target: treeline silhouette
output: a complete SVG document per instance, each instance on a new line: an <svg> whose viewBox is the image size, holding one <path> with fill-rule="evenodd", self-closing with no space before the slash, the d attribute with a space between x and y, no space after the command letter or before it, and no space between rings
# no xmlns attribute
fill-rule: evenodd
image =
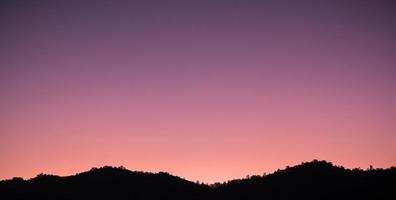
<svg viewBox="0 0 396 200"><path fill-rule="evenodd" d="M40 174L34 178L27 180L16 178L0 181L0 199L5 200L12 199L19 200L26 199L33 200L38 199L42 200L47 199L143 199L151 200L158 199L275 199L396 199L396 167L385 169L375 169L371 167L367 170L357 169L346 169L340 166L334 166L331 162L313 160L293 167L287 167L271 174L258 176L249 176L244 179L232 180L224 183L206 184L192 182L164 172L154 173L131 171L121 167L110 167L94 168L89 171L70 176L61 177L52 175Z"/></svg>

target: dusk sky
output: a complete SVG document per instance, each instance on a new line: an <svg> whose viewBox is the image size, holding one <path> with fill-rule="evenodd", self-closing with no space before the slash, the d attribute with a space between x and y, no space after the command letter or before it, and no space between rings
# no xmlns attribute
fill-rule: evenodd
<svg viewBox="0 0 396 200"><path fill-rule="evenodd" d="M194 181L213 182L272 172L277 169L315 159L324 159L349 168L374 166L384 168L396 165L396 2L375 0L369 1L236 1L230 0L198 1L1 1L0 6L0 180L15 177L31 178L40 173L68 175L106 165L123 166L129 169L154 172L163 171Z"/></svg>

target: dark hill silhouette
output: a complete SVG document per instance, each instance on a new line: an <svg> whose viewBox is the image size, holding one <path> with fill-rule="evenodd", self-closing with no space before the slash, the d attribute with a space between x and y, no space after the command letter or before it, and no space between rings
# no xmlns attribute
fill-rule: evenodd
<svg viewBox="0 0 396 200"><path fill-rule="evenodd" d="M248 199L335 199L396 199L396 168L363 170L357 169L350 170L335 166L327 161L314 161L287 168L266 176L254 176L247 179L229 181L227 184L218 185L218 196L222 199L244 199L248 197Z"/></svg>
<svg viewBox="0 0 396 200"><path fill-rule="evenodd" d="M111 167L94 168L89 171L70 176L62 177L58 176L41 174L34 178L27 180L16 178L9 180L0 181L0 199L6 200L11 199L356 199L360 198L367 199L396 199L396 168L363 170L357 169L350 170L335 166L327 161L314 161L277 171L271 174L262 176L253 176L243 179L232 180L222 184L218 183L210 185L195 183L163 172L153 173L130 171L122 167L115 168Z"/></svg>
<svg viewBox="0 0 396 200"><path fill-rule="evenodd" d="M50 175L41 174L32 179L24 181L18 178L0 182L0 199L119 199L175 199L198 198L200 194L205 194L201 192L210 186L200 185L163 172L153 173L130 171L123 168L106 167L100 168L94 168L87 172L80 173L73 176L62 177Z"/></svg>

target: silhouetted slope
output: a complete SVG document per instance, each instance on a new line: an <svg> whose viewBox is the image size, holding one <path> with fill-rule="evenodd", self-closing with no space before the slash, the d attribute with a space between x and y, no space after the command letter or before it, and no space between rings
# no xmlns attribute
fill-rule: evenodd
<svg viewBox="0 0 396 200"><path fill-rule="evenodd" d="M216 197L219 199L263 199L323 199L368 199L396 199L396 168L387 169L369 170L365 171L356 169L354 170L348 170L341 167L334 166L330 163L323 161L314 161L285 169L263 177L255 176L248 179L236 180L231 181L226 184L217 185Z"/></svg>
<svg viewBox="0 0 396 200"><path fill-rule="evenodd" d="M48 175L41 175L29 180L24 180L17 178L0 182L0 198L5 200L12 199L356 199L360 198L369 199L396 199L396 168L385 169L360 170L356 169L351 170L336 166L324 161L314 161L287 168L265 176L253 176L247 179L233 180L226 183L210 185L197 184L166 173L156 173L134 172L121 168L106 167L92 170L71 176L63 177Z"/></svg>
<svg viewBox="0 0 396 200"><path fill-rule="evenodd" d="M163 172L158 173L134 172L121 168L104 167L99 169L95 168L87 172L81 173L74 176L61 177L48 175L39 175L31 180L23 181L16 179L7 181L3 181L0 185L0 199L112 199L116 198L123 199L186 199L198 199L203 190L210 186L200 185Z"/></svg>

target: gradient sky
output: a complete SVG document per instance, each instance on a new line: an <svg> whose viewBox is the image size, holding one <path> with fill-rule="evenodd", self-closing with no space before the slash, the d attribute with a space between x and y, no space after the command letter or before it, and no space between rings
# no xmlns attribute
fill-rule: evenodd
<svg viewBox="0 0 396 200"><path fill-rule="evenodd" d="M234 1L146 1L1 1L0 6L0 180L17 176L30 178L41 172L62 175L68 175L105 165L124 166L132 170L165 171L195 181L212 182L244 177L248 174L260 174L314 159L324 159L346 167L388 167L396 164L396 3L391 1Z"/></svg>

